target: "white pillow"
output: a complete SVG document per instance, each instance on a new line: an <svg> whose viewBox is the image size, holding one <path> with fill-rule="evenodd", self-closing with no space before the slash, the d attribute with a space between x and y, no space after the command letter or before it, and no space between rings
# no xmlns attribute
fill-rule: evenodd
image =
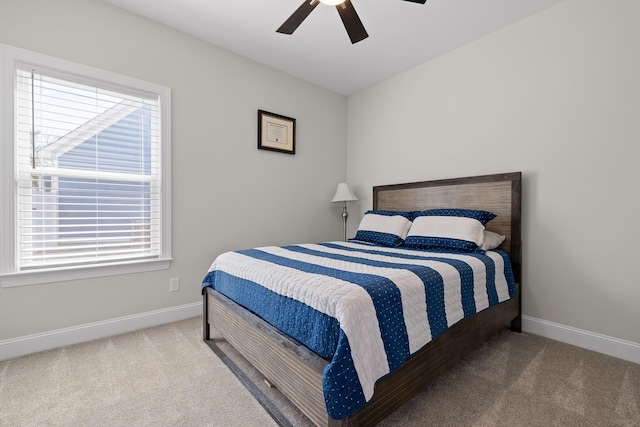
<svg viewBox="0 0 640 427"><path fill-rule="evenodd" d="M478 247L483 244L484 235L483 233L485 228L481 222L473 218L453 216L421 216L414 219L413 224L409 232L407 237L416 236L420 237L437 238L454 239L473 243Z"/></svg>
<svg viewBox="0 0 640 427"><path fill-rule="evenodd" d="M485 230L484 233L484 239L483 244L479 247L484 250L492 250L498 248L502 243L505 239L505 236L499 234L491 231Z"/></svg>
<svg viewBox="0 0 640 427"><path fill-rule="evenodd" d="M372 213L366 213L361 221L355 236L356 240L366 241L387 246L396 246L402 244L411 226L411 221L406 217L399 215L383 215Z"/></svg>
<svg viewBox="0 0 640 427"><path fill-rule="evenodd" d="M399 215L392 216L375 214L365 214L359 226L358 230L363 230L379 232L397 235L403 239L406 237L411 225L411 221L404 217Z"/></svg>

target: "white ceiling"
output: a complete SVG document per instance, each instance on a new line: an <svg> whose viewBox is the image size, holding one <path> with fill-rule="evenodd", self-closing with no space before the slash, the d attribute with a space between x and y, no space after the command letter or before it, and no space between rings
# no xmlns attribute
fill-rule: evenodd
<svg viewBox="0 0 640 427"><path fill-rule="evenodd" d="M427 0L425 5L401 0L351 0L369 35L367 39L352 45L334 6L318 5L292 35L279 34L275 31L301 4L303 0L104 0L110 3L184 32L282 71L344 95L350 95L388 78L556 4L563 0Z"/></svg>

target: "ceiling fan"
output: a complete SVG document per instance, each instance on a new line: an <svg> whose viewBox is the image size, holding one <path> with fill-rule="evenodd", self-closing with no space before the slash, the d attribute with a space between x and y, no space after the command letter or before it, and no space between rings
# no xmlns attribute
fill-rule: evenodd
<svg viewBox="0 0 640 427"><path fill-rule="evenodd" d="M350 0L305 0L302 4L276 31L285 34L292 34L307 17L319 3L335 6L341 18L352 43L352 45L368 37L368 35L363 25ZM406 1L424 4L427 0L403 0Z"/></svg>

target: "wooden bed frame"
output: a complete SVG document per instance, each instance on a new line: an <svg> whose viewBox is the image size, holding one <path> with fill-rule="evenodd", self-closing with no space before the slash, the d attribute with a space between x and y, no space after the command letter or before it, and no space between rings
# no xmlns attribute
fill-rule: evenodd
<svg viewBox="0 0 640 427"><path fill-rule="evenodd" d="M405 211L447 207L489 210L498 215L486 228L507 236L500 248L509 253L517 284L517 294L515 298L482 311L474 316L461 320L416 353L396 371L377 382L373 398L365 407L346 419L334 420L327 416L322 388L322 373L328 362L298 343L292 340L259 318L210 288L204 292L204 309L203 338L215 351L216 345L210 334L212 326L272 384L276 387L316 425L332 427L373 426L408 400L465 356L507 325L514 331L521 332L521 172L391 185L373 187L373 208Z"/></svg>

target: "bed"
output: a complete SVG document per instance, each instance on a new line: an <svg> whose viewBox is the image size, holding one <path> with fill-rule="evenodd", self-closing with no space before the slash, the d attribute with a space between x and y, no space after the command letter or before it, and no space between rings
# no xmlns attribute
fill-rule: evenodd
<svg viewBox="0 0 640 427"><path fill-rule="evenodd" d="M321 356L296 339L271 325L279 323L265 316L271 323L249 310L204 283L203 290L204 311L203 322L203 338L212 349L216 350L216 342L212 339L211 328L215 329L272 384L276 387L317 426L370 426L376 424L494 334L507 326L519 333L521 329L521 257L520 253L521 241L520 227L521 215L521 172L379 186L373 187L373 211L413 212L429 210L456 209L492 212L496 217L486 222L486 229L505 236L496 253L504 253L512 282L507 297L501 297L490 306L456 319L448 329L434 333L434 337L415 350L400 352L405 355L388 373L376 378L371 393L365 391L366 399L354 406L358 409L349 413L337 412L329 402L336 395L328 395L324 373L337 370L330 356ZM318 251L337 252L341 262L352 261L353 257L349 251L361 252L360 242L330 243L281 248L262 249L255 253L248 251L233 255L254 258L258 252L261 258L258 262L270 262L281 257L283 250L298 257L315 256ZM387 253L375 246L372 252L386 260ZM387 249L402 256L410 256L397 248ZM363 380L361 390L370 390ZM247 258L242 258L236 262L242 266ZM437 254L438 263L443 255ZM428 262L420 259L419 264Z"/></svg>

